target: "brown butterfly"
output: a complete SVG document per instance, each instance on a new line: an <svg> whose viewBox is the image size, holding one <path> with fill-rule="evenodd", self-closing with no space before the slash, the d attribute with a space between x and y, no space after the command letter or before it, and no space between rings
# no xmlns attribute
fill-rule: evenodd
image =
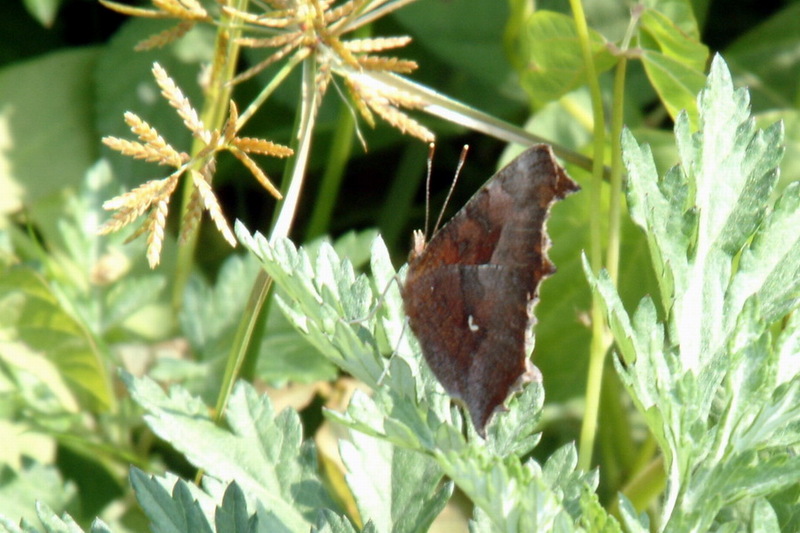
<svg viewBox="0 0 800 533"><path fill-rule="evenodd" d="M546 254L549 243L545 223L552 203L580 189L556 161L550 146L542 144L529 148L492 177L445 226L435 233L427 245L422 233L416 230L402 295L409 325L419 341L426 361L447 392L465 405L478 433L485 438L485 425L511 392L540 375L528 358L532 345L533 308L538 299L538 286L541 280L556 271Z"/></svg>

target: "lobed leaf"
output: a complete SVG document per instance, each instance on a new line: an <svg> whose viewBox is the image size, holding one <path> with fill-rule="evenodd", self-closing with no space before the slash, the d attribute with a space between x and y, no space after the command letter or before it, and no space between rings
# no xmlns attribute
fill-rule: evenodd
<svg viewBox="0 0 800 533"><path fill-rule="evenodd" d="M351 441L340 441L340 452L342 460L347 469L346 479L354 497L363 522L369 521L380 531L392 531L396 533L426 531L445 506L453 491L453 484L449 483L439 486L444 474L432 459L414 451L395 447L389 443L361 433L353 433Z"/></svg>
<svg viewBox="0 0 800 533"><path fill-rule="evenodd" d="M716 526L734 531L741 520L758 515L768 521L776 515L765 499L742 514L740 508L745 501L774 495L796 485L798 462L793 451L800 443L800 377L797 356L799 320L786 317L798 307L800 270L798 184L790 185L773 206L770 201L781 156L782 129L778 124L760 132L750 117L747 91L735 89L723 60L717 56L698 102L700 131L692 132L688 114L679 114L675 128L681 163L658 179L650 149L638 145L629 132L623 135L624 158L629 171L628 198L632 219L645 230L658 281L666 322L660 325L653 300L644 297L630 319L607 275L585 270L596 295L603 301L624 363L614 360L618 373L663 451L668 480L661 521L663 531L707 530ZM633 531L648 527L624 500L621 507L626 525ZM776 339L770 326L783 319Z"/></svg>
<svg viewBox="0 0 800 533"><path fill-rule="evenodd" d="M297 413L288 409L276 416L267 396L259 397L251 387L243 383L238 383L231 396L226 418L230 429L224 429L215 425L208 415L206 406L183 389L173 388L168 396L150 379L135 379L126 374L122 379L127 383L132 396L147 412L145 420L154 432L184 454L190 462L210 475L223 481L235 479L254 504L259 503L288 529L294 531L305 528L312 522L315 510L321 507L336 508L328 497L316 473L316 457L313 443L302 443L302 431Z"/></svg>

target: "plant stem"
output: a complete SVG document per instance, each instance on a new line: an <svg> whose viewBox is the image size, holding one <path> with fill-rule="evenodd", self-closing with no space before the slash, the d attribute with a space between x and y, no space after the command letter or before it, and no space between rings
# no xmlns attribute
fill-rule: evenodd
<svg viewBox="0 0 800 533"><path fill-rule="evenodd" d="M625 84L627 65L627 57L625 52L629 47L643 7L640 5L632 10L632 14L628 29L621 45L621 51L615 74L611 123L611 162L608 246L606 253L606 267L613 282L617 286L619 271L619 256L620 244L622 203L623 193L622 188L623 166L621 142L621 133L623 128Z"/></svg>
<svg viewBox="0 0 800 533"><path fill-rule="evenodd" d="M347 162L351 157L354 133L354 120L345 102L340 102L338 118L332 143L312 215L306 234L306 239L310 240L329 231L331 217L337 200Z"/></svg>
<svg viewBox="0 0 800 533"><path fill-rule="evenodd" d="M207 130L220 129L226 118L232 87L229 82L233 77L240 50L237 39L241 32L240 26L223 12L217 32L209 85L205 92L204 105L200 117ZM184 238L183 242L179 248L172 294L172 307L177 312L182 307L183 293L194 263L194 257L199 230L199 223ZM181 221L188 209L194 186L189 179L183 181L183 191L181 215ZM230 0L237 10L246 11L248 0ZM195 138L191 150L196 155L203 147L202 142Z"/></svg>
<svg viewBox="0 0 800 533"><path fill-rule="evenodd" d="M285 194L270 237L270 242L274 243L277 239L287 237L295 216L305 176L315 121L318 95L314 82L315 73L314 58L312 57L303 63L303 95L299 116L293 165L287 187L283 187ZM250 297L246 306L228 357L221 389L215 407L215 421L221 420L226 404L243 363L252 339L252 335L272 284L272 279L261 269L253 285Z"/></svg>
<svg viewBox="0 0 800 533"><path fill-rule="evenodd" d="M603 167L605 143L605 121L600 87L592 56L588 28L580 0L570 0L587 75L591 97L594 121L593 166L589 191L593 208L591 212L590 227L590 259L593 270L598 273L602 265L601 205L602 205ZM592 322L592 336L586 394L586 408L582 425L579 452L579 468L587 470L591 467L592 453L596 436L604 360L608 338L604 315L600 301L593 297L591 314Z"/></svg>
<svg viewBox="0 0 800 533"><path fill-rule="evenodd" d="M364 83L373 83L405 92L420 99L423 103L422 110L429 114L509 143L516 143L522 146L529 146L536 143L548 143L547 139L540 137L521 128L457 101L425 86L393 73L371 72L364 78ZM584 155L554 144L553 150L558 157L566 162L588 170L593 167L593 161ZM605 170L601 164L601 172Z"/></svg>

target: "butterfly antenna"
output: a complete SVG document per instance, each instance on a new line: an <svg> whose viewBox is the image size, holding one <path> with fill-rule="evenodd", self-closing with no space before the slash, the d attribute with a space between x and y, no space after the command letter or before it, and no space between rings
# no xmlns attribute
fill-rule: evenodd
<svg viewBox="0 0 800 533"><path fill-rule="evenodd" d="M424 235L424 240L427 242L429 224L430 202L430 187L432 172L432 165L435 148L435 144L432 141L429 145L429 151L427 161L427 175L426 180L425 203L425 212Z"/></svg>
<svg viewBox="0 0 800 533"><path fill-rule="evenodd" d="M453 180L440 212L434 228L434 232L438 229L443 217L446 208L450 200L455 188L458 179L465 162L469 148L468 145L464 145L462 149Z"/></svg>

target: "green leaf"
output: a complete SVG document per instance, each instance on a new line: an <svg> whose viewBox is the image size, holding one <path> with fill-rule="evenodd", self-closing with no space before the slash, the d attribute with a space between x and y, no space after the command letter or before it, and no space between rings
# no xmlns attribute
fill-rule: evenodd
<svg viewBox="0 0 800 533"><path fill-rule="evenodd" d="M499 456L506 456L510 455L525 456L537 445L541 437L535 430L540 427L542 410L544 405L544 387L539 383L533 382L525 387L521 394L513 396L508 402L508 411L499 416L494 416L487 427L487 447Z"/></svg>
<svg viewBox="0 0 800 533"><path fill-rule="evenodd" d="M135 379L125 373L122 378L127 384L132 396L147 412L145 419L152 430L186 456L190 462L210 475L224 481L235 480L249 497L260 503L286 528L293 531L304 529L312 522L315 510L321 507L336 508L328 497L317 475L316 453L312 443L302 443L302 430L297 413L288 408L276 416L267 396L258 396L252 387L241 382L234 388L226 414L228 429L218 428L207 415L208 409L201 401L187 394L185 390L174 386L168 396L150 379ZM299 484L303 487L302 491L294 490Z"/></svg>
<svg viewBox="0 0 800 533"><path fill-rule="evenodd" d="M661 520L664 531L708 530L714 526L734 532L756 512L770 514L766 508L743 512L737 506L748 498L767 498L796 485L800 460L793 451L800 443L800 376L796 359L800 342L800 320L786 317L795 311L800 301L797 284L800 271L798 184L790 185L773 206L770 201L782 152L780 125L757 131L749 114L747 92L734 89L724 61L716 57L705 89L698 98L700 131L692 132L686 113L679 116L675 128L681 163L658 179L650 150L639 146L628 132L622 138L628 174L628 201L633 220L646 231L667 323L659 325L654 302L644 297L631 320L606 274L594 277L586 264L585 270L595 293L604 303L624 364L614 359L622 381L662 449L668 478ZM647 526L623 500L621 508L626 524L634 531ZM780 323L775 339L771 324Z"/></svg>
<svg viewBox="0 0 800 533"><path fill-rule="evenodd" d="M666 54L650 50L643 50L641 57L647 76L673 120L677 117L682 110L686 112L693 127L697 127L697 110L695 102L695 97L704 84L705 78L702 70L698 70Z"/></svg>
<svg viewBox="0 0 800 533"><path fill-rule="evenodd" d="M453 492L453 484L449 483L439 486L443 473L431 458L417 452L394 447L387 442L359 433L353 432L351 441L340 441L340 454L347 471L346 479L357 504L362 521L371 521L379 531L406 532L427 531L433 521L443 509Z"/></svg>
<svg viewBox="0 0 800 533"><path fill-rule="evenodd" d="M55 195L67 187L78 185L83 178L85 170L97 159L99 145L91 121L92 96L91 73L98 53L96 49L85 47L79 49L48 54L26 62L8 66L0 71L0 102L13 103L0 109L0 128L14 149L0 151L0 168L5 169L0 174L0 213L8 213ZM51 80L60 80L57 85Z"/></svg>
<svg viewBox="0 0 800 533"><path fill-rule="evenodd" d="M800 39L800 27L795 23L800 15L800 3L786 3L770 17L733 42L725 51L725 56L734 74L744 79L751 89L755 109L762 110L785 108L796 108L797 97L800 81L796 75L800 62L797 52Z"/></svg>
<svg viewBox="0 0 800 533"><path fill-rule="evenodd" d="M644 9L640 19L641 28L654 42L657 48L664 56L682 63L689 69L699 72L705 71L708 55L708 48L699 41L699 36L694 25L694 35L687 35L678 27L674 19L655 9Z"/></svg>
<svg viewBox="0 0 800 533"><path fill-rule="evenodd" d="M217 510L215 518L216 533L248 533L254 529L247 511L247 505L244 493L234 480L228 487L225 492L222 504Z"/></svg>
<svg viewBox="0 0 800 533"><path fill-rule="evenodd" d="M48 533L64 532L65 533L82 533L83 529L77 524L73 518L66 513L59 517L45 504L41 503L37 503L36 507L37 515ZM90 533L105 533L111 531L100 519L95 519L90 529Z"/></svg>
<svg viewBox="0 0 800 533"><path fill-rule="evenodd" d="M0 299L3 303L0 324L7 338L25 343L31 349L42 353L58 368L73 392L86 400L91 408L98 410L108 410L114 403L111 382L106 370L102 354L96 340L86 327L67 312L47 282L37 273L26 267L19 266L7 269L0 277Z"/></svg>
<svg viewBox="0 0 800 533"><path fill-rule="evenodd" d="M47 533L83 533L84 530L79 526L71 516L65 513L60 517L56 515L48 505L42 502L37 502L36 507L36 516L43 525ZM20 526L4 517L0 514L0 531L11 533L39 533L39 530L32 526L30 522L23 519ZM90 533L110 533L111 529L100 519L95 519L92 524L89 530Z"/></svg>
<svg viewBox="0 0 800 533"><path fill-rule="evenodd" d="M29 459L23 458L21 467L17 470L12 469L9 465L3 465L0 469L0 514L7 519L16 523L21 519L30 520L35 520L37 515L33 511L35 502L62 511L72 503L77 493L75 485L71 483L65 483L54 466L40 464Z"/></svg>
<svg viewBox="0 0 800 533"><path fill-rule="evenodd" d="M785 133L784 143L785 147L785 153L780 165L780 175L777 190L783 189L796 176L800 175L800 110L794 109L775 109L756 115L757 127L764 128L778 122L782 123ZM755 109L755 100L752 105Z"/></svg>
<svg viewBox="0 0 800 533"><path fill-rule="evenodd" d="M286 294L286 298L277 297L276 301L284 313L297 329L306 334L306 338L325 356L332 362L374 388L384 372L385 364L374 337L366 332L366 327L375 328L376 316L369 317L372 298L367 278L363 276L356 278L350 261L339 262L338 256L328 243L323 243L312 264L312 260L304 249L298 249L288 240L279 240L273 247L259 233L252 237L238 221L235 229L239 240L257 256L265 269ZM345 323L344 319L357 321L352 326Z"/></svg>
<svg viewBox="0 0 800 533"><path fill-rule="evenodd" d="M199 275L192 276L186 290L180 319L181 327L201 361L208 362L218 361L228 356L232 342L259 268L258 262L251 256L241 256L233 255L224 262L218 274L216 283L212 286ZM329 363L300 335L295 331L275 306L270 306L268 311L267 326L260 344L260 354L256 371L258 376L270 383L279 384L289 381L304 383L335 378L335 367ZM172 367L157 367L158 372L169 371ZM190 368L184 368L185 372L196 373Z"/></svg>
<svg viewBox="0 0 800 533"><path fill-rule="evenodd" d="M757 499L753 507L751 526L752 533L779 533L781 529L778 519L774 510L767 500L763 499Z"/></svg>
<svg viewBox="0 0 800 533"><path fill-rule="evenodd" d="M473 444L459 451L439 452L436 457L444 471L481 511L476 513L476 523L479 530L490 531L526 532L531 531L580 531L578 524L566 507L574 507L584 490L594 491L586 482L583 475L573 472L577 459L572 445L571 460L565 464L556 458L547 476L533 460L522 463L516 455L503 458L489 455L486 450ZM590 509L598 516L583 516L587 520L614 520L599 505ZM556 486L548 485L548 481L553 482Z"/></svg>
<svg viewBox="0 0 800 533"><path fill-rule="evenodd" d="M695 10L700 9L690 0L649 0L646 4L647 10L657 13L660 18L666 18L675 27L675 31L679 32L686 38L694 41L698 41L701 35L701 29L695 16ZM678 39L678 36L673 36L672 39Z"/></svg>
<svg viewBox="0 0 800 533"><path fill-rule="evenodd" d="M162 274L153 273L144 263L145 242L127 245L123 234L99 235L96 230L109 214L103 207L103 203L120 192L107 160L101 159L88 169L76 194L70 194L55 206L37 206L32 211L32 216L41 232L50 253L43 256L48 276L52 278L81 319L96 335L104 337L116 328L125 329L141 309L155 305L167 281Z"/></svg>
<svg viewBox="0 0 800 533"><path fill-rule="evenodd" d="M760 311L766 322L771 322L783 316L796 307L800 298L800 280L797 274L800 270L800 235L797 230L800 225L800 183L796 182L786 188L767 217L759 227L752 239L742 253L738 270L731 283L726 299L729 307L733 309L741 309L745 300L755 296L760 306Z"/></svg>
<svg viewBox="0 0 800 533"><path fill-rule="evenodd" d="M57 13L62 3L62 0L24 0L24 4L29 13L45 27L51 27L55 19Z"/></svg>
<svg viewBox="0 0 800 533"><path fill-rule="evenodd" d="M525 51L520 55L527 58L528 69L520 73L521 84L535 102L539 105L555 100L586 83L586 74L577 33L573 19L562 14L544 10L538 10L528 19L527 32L521 39ZM606 48L604 38L597 32L590 29L589 33L591 50L597 73L610 69L616 63L616 59Z"/></svg>
<svg viewBox="0 0 800 533"><path fill-rule="evenodd" d="M476 80L490 86L498 80L508 77L510 73L510 66L505 59L500 37L509 13L503 2L490 4L479 0L457 0L449 3L413 3L393 13L392 17L396 20L414 36L414 40L422 44L427 52L433 55L462 74L466 74ZM469 88L473 83L462 87L461 91Z"/></svg>
<svg viewBox="0 0 800 533"><path fill-rule="evenodd" d="M171 494L152 476L147 475L139 469L132 468L130 479L138 501L150 521L151 529L156 533L173 533L184 532L211 533L212 529L206 517L184 481L178 480L175 484Z"/></svg>
<svg viewBox="0 0 800 533"><path fill-rule="evenodd" d="M637 513L631 502L621 493L619 495L619 508L622 521L627 531L634 533L646 533L651 530L648 516L645 512Z"/></svg>
<svg viewBox="0 0 800 533"><path fill-rule="evenodd" d="M332 511L327 509L321 511L315 523L311 529L312 533L358 533L358 530L346 517L339 515ZM372 525L368 523L362 531L371 533L377 530Z"/></svg>

